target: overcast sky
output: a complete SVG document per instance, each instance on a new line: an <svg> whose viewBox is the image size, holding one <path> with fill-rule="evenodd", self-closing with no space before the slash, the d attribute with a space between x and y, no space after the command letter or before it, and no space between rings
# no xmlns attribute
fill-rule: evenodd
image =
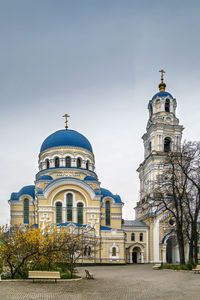
<svg viewBox="0 0 200 300"><path fill-rule="evenodd" d="M8 202L11 192L17 192L25 185L33 184L38 170L38 154L43 140L54 131L64 128L63 113L70 113L69 127L82 133L88 138L92 145L96 161L96 171L102 186L120 195L124 203L123 216L126 219L134 218L134 207L139 197L139 181L136 169L143 159L143 145L141 137L145 131L148 115L147 106L149 101L158 90L160 75L158 71L162 68L166 69L165 81L167 85L166 90L176 98L178 106L177 113L181 123L185 127L183 140L199 140L200 101L199 96L200 74L200 17L200 1L170 0L166 1L142 0L135 1L121 0L36 0L32 1L0 0L0 139L1 143L0 152L1 161L0 184L0 223L9 223L9 207Z"/></svg>

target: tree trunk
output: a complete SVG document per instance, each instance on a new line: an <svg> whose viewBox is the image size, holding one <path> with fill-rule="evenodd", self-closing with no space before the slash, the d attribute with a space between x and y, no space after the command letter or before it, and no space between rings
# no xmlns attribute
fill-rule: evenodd
<svg viewBox="0 0 200 300"><path fill-rule="evenodd" d="M180 261L180 265L186 264L185 263L185 256L184 245L185 247L184 242L184 238L182 230L179 228L177 231L177 237L179 248Z"/></svg>

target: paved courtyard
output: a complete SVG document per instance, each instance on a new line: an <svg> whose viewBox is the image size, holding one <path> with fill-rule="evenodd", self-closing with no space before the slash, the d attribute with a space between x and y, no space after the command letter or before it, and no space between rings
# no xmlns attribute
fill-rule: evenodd
<svg viewBox="0 0 200 300"><path fill-rule="evenodd" d="M88 280L84 279L79 281L67 282L59 282L56 284L52 282L38 282L34 283L26 281L27 282L0 282L0 300L12 299L17 300L33 299L34 300L41 299L39 300L54 299L93 300L95 299L100 300L122 300L120 299L129 300L157 300L170 300L174 299L179 300L200 300L200 274L196 274L185 272L181 272L166 270L152 270L151 265L128 265L124 266L101 266L87 267L91 272L95 273L95 280ZM80 267L79 270L81 275L84 276L84 268Z"/></svg>

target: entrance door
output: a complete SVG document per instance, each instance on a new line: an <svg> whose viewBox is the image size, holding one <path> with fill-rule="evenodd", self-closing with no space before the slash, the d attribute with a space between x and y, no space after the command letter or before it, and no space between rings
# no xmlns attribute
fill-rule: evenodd
<svg viewBox="0 0 200 300"><path fill-rule="evenodd" d="M137 263L137 252L132 252L132 261L133 263Z"/></svg>

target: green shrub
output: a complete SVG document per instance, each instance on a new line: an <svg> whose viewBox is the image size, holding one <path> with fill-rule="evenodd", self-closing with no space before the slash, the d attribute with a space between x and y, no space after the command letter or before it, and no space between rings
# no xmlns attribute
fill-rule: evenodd
<svg viewBox="0 0 200 300"><path fill-rule="evenodd" d="M162 267L164 269L180 270L192 270L196 265L194 263L188 262L186 264L182 265L167 264L163 264Z"/></svg>

